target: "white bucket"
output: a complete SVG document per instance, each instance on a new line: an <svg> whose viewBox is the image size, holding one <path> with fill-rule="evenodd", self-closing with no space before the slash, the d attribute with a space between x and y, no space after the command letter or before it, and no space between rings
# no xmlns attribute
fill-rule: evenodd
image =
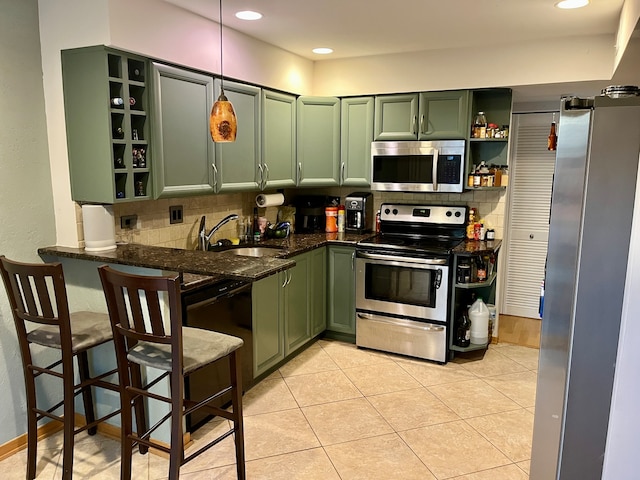
<svg viewBox="0 0 640 480"><path fill-rule="evenodd" d="M489 340L488 335L488 330L489 310L480 297L471 306L469 309L469 317L471 321L470 338L472 344L487 344Z"/></svg>
<svg viewBox="0 0 640 480"><path fill-rule="evenodd" d="M115 223L113 210L111 206L99 205L82 205L83 226L85 245L85 251L90 252L96 252L116 249L115 236Z"/></svg>

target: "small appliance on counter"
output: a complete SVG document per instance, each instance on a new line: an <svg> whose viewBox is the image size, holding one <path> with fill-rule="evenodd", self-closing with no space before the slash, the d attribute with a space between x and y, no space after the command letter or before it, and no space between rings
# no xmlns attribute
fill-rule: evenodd
<svg viewBox="0 0 640 480"><path fill-rule="evenodd" d="M303 195L295 198L292 202L295 207L295 231L298 233L316 233L325 232L326 221L325 212L325 207L330 206L338 206L340 202L339 197L320 195Z"/></svg>
<svg viewBox="0 0 640 480"><path fill-rule="evenodd" d="M373 195L369 192L355 192L345 196L346 220L346 232L364 233L372 231L373 221Z"/></svg>

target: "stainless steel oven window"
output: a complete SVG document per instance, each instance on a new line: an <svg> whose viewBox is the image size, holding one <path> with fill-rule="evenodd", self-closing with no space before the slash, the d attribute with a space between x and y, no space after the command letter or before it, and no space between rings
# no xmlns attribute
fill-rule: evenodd
<svg viewBox="0 0 640 480"><path fill-rule="evenodd" d="M435 279L439 274L441 282L442 269L430 270L395 265L372 263L366 263L365 268L365 275L364 292L365 298L375 300L434 308L436 301Z"/></svg>

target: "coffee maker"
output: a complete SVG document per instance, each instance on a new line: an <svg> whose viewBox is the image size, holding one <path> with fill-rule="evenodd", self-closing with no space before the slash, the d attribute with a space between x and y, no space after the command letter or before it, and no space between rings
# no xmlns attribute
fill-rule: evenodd
<svg viewBox="0 0 640 480"><path fill-rule="evenodd" d="M296 209L295 218L295 231L298 233L315 233L324 232L326 219L325 214L325 206L337 206L339 203L339 197L328 196L324 195L302 195L294 198L293 203Z"/></svg>
<svg viewBox="0 0 640 480"><path fill-rule="evenodd" d="M364 233L372 230L373 218L373 195L369 192L355 192L345 196L346 231L356 233Z"/></svg>

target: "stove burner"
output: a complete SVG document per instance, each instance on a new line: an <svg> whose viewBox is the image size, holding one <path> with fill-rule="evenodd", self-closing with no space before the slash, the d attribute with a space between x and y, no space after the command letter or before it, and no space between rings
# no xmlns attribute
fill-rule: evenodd
<svg viewBox="0 0 640 480"><path fill-rule="evenodd" d="M421 237L380 234L375 236L362 240L357 244L362 247L374 247L378 249L399 249L423 252L427 253L448 254L464 240L459 238L437 237Z"/></svg>

